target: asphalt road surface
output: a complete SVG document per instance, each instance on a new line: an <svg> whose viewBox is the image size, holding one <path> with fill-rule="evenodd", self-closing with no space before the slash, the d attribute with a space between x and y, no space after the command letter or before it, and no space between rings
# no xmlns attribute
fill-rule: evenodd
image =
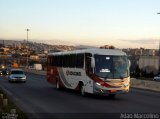
<svg viewBox="0 0 160 119"><path fill-rule="evenodd" d="M133 114L148 114L152 113L157 114L156 117L160 118L160 93L151 91L136 89L131 89L129 94L121 94L117 95L115 99L111 99L107 96L99 96L89 95L86 97L82 97L78 92L69 90L57 90L54 85L49 84L46 80L46 76L28 73L27 75L28 79L26 83L9 83L7 79L8 78L0 77L0 87L4 90L15 103L22 108L25 113L31 118L66 118L70 119L71 117L76 118L107 118L124 116L126 114L131 114L128 116L133 116Z"/></svg>

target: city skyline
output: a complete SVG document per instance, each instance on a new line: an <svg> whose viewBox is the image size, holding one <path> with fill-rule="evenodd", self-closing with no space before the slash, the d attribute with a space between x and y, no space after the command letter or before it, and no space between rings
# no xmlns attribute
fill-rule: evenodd
<svg viewBox="0 0 160 119"><path fill-rule="evenodd" d="M26 39L26 33L25 29L29 28L29 40L34 41L47 42L49 41L67 44L70 45L89 45L96 46L109 45L113 45L119 48L137 48L142 47L152 49L159 49L160 31L160 14L156 14L160 12L159 6L160 2L159 0L136 0L132 1L124 0L64 0L48 0L42 1L30 0L26 1L16 0L12 1L6 0L0 0L0 12L1 16L0 23L0 39L8 40L17 39L22 40Z"/></svg>

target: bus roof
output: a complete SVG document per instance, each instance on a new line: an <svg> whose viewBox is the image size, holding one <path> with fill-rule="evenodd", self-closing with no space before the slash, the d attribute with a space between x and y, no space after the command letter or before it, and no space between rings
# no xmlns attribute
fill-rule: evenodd
<svg viewBox="0 0 160 119"><path fill-rule="evenodd" d="M120 56L124 55L122 56L126 55L126 53L120 50L114 49L105 49L93 48L91 49L87 49L77 50L71 51L61 52L51 53L47 54L50 56L55 55L62 55L73 54L88 53L102 55L114 55L118 56L116 55Z"/></svg>

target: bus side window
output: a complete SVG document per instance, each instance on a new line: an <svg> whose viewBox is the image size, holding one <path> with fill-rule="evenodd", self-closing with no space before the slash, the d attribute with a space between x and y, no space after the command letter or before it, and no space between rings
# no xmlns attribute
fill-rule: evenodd
<svg viewBox="0 0 160 119"><path fill-rule="evenodd" d="M84 54L77 54L77 56L76 61L77 59L76 63L76 67L79 68L83 68L84 62Z"/></svg>
<svg viewBox="0 0 160 119"><path fill-rule="evenodd" d="M90 76L91 75L93 70L91 66L91 56L93 56L89 53L86 53L85 56L85 65L86 73Z"/></svg>
<svg viewBox="0 0 160 119"><path fill-rule="evenodd" d="M50 56L48 56L47 59L47 66L51 65L50 64Z"/></svg>
<svg viewBox="0 0 160 119"><path fill-rule="evenodd" d="M57 56L57 67L59 67L59 60L60 58L59 57L61 56Z"/></svg>
<svg viewBox="0 0 160 119"><path fill-rule="evenodd" d="M54 67L55 65L56 67L56 56L54 56L53 59L53 61L51 61Z"/></svg>
<svg viewBox="0 0 160 119"><path fill-rule="evenodd" d="M53 66L53 62L54 56L51 56L49 59L49 65L52 66Z"/></svg>
<svg viewBox="0 0 160 119"><path fill-rule="evenodd" d="M62 66L65 67L66 67L66 55L63 55L62 58Z"/></svg>
<svg viewBox="0 0 160 119"><path fill-rule="evenodd" d="M76 54L72 54L70 55L69 66L71 68L75 68L76 66Z"/></svg>
<svg viewBox="0 0 160 119"><path fill-rule="evenodd" d="M52 59L53 65L57 67L58 65L58 56L54 56L53 61Z"/></svg>
<svg viewBox="0 0 160 119"><path fill-rule="evenodd" d="M69 56L71 55L63 55L62 58L62 66L65 68L69 67Z"/></svg>

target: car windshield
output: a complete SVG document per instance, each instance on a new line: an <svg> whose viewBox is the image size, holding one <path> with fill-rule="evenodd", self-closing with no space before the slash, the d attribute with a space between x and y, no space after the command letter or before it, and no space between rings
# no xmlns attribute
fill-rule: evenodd
<svg viewBox="0 0 160 119"><path fill-rule="evenodd" d="M11 74L24 74L24 72L22 71L12 71Z"/></svg>
<svg viewBox="0 0 160 119"><path fill-rule="evenodd" d="M99 55L95 55L95 74L100 77L107 79L107 78L114 79L120 79L125 78L129 76L129 64L127 56L113 56Z"/></svg>

